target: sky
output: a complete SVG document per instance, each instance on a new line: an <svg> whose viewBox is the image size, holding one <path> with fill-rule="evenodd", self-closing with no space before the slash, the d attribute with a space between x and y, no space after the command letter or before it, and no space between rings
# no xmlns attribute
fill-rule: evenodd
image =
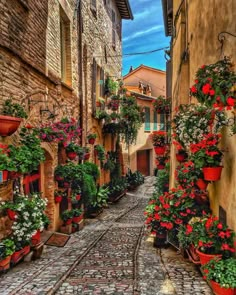
<svg viewBox="0 0 236 295"><path fill-rule="evenodd" d="M132 11L133 12L134 20L123 20L123 54L149 51L164 47L169 46L169 41L170 39L165 36L164 29L163 19L162 8L161 0L129 0ZM151 54L128 56L129 57L123 56L123 67L122 74L124 75L128 73L131 65L135 68L142 64L163 70L165 70L165 64L164 51L160 51Z"/></svg>

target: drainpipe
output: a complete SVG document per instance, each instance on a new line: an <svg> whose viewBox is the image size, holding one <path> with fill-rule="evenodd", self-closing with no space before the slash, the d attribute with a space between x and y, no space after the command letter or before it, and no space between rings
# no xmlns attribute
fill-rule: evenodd
<svg viewBox="0 0 236 295"><path fill-rule="evenodd" d="M82 41L82 2L81 0L77 0L77 26L78 50L78 69L79 79L78 83L79 103L79 119L81 130L81 145L83 145L83 99L83 68L82 70L83 65L82 61L83 59L83 55L82 48L83 50Z"/></svg>

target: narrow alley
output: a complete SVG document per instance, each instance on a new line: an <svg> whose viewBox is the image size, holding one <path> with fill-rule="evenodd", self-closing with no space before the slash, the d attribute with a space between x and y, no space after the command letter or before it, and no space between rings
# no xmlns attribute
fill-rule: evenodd
<svg viewBox="0 0 236 295"><path fill-rule="evenodd" d="M152 241L145 232L143 211L153 190L153 177L147 177L144 183L134 192L130 192L117 203L112 205L97 218L88 220L88 225L81 231L73 234L64 248L46 246L41 259L31 262L22 262L1 277L0 290L0 295L15 294L22 294L26 295L41 294L118 294L122 295L141 294L145 295L180 294L208 295L213 294L197 269L180 255L173 248L161 249L154 248Z"/></svg>

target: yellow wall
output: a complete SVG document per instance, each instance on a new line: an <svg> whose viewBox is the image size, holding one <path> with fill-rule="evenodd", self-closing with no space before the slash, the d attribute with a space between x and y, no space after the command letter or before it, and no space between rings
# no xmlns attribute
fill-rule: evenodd
<svg viewBox="0 0 236 295"><path fill-rule="evenodd" d="M236 17L236 0L231 0L227 1L213 0L204 1L202 0L189 1L185 0L183 4L179 18L174 23L176 27L176 35L173 39L172 57L173 63L173 73L172 96L174 106L180 103L189 103L189 98L188 94L189 88L193 83L196 71L201 65L213 63L221 59L224 55L230 56L235 65L236 61L236 38L226 34L223 49L221 51L221 44L218 40L218 36L220 32L225 31L235 34L236 25L235 21ZM236 206L236 166L236 136L230 137L226 127L223 133L222 147L229 150L225 154L223 163L224 167L221 180L208 186L210 195L211 206L215 214L219 215L219 204L227 213L227 222L229 226L236 230L236 220L235 216ZM173 172L175 167L174 149L172 146L171 160L171 166L172 170L171 185L175 184ZM174 1L174 11L173 15L175 16L178 8L181 1ZM185 49L188 54L188 59L180 61Z"/></svg>

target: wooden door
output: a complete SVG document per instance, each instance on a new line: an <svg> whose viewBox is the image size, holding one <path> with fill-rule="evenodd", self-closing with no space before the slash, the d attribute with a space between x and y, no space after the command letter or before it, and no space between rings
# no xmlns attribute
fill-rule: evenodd
<svg viewBox="0 0 236 295"><path fill-rule="evenodd" d="M141 172L143 175L148 176L150 175L150 151L148 150L142 150L137 152L137 170Z"/></svg>

